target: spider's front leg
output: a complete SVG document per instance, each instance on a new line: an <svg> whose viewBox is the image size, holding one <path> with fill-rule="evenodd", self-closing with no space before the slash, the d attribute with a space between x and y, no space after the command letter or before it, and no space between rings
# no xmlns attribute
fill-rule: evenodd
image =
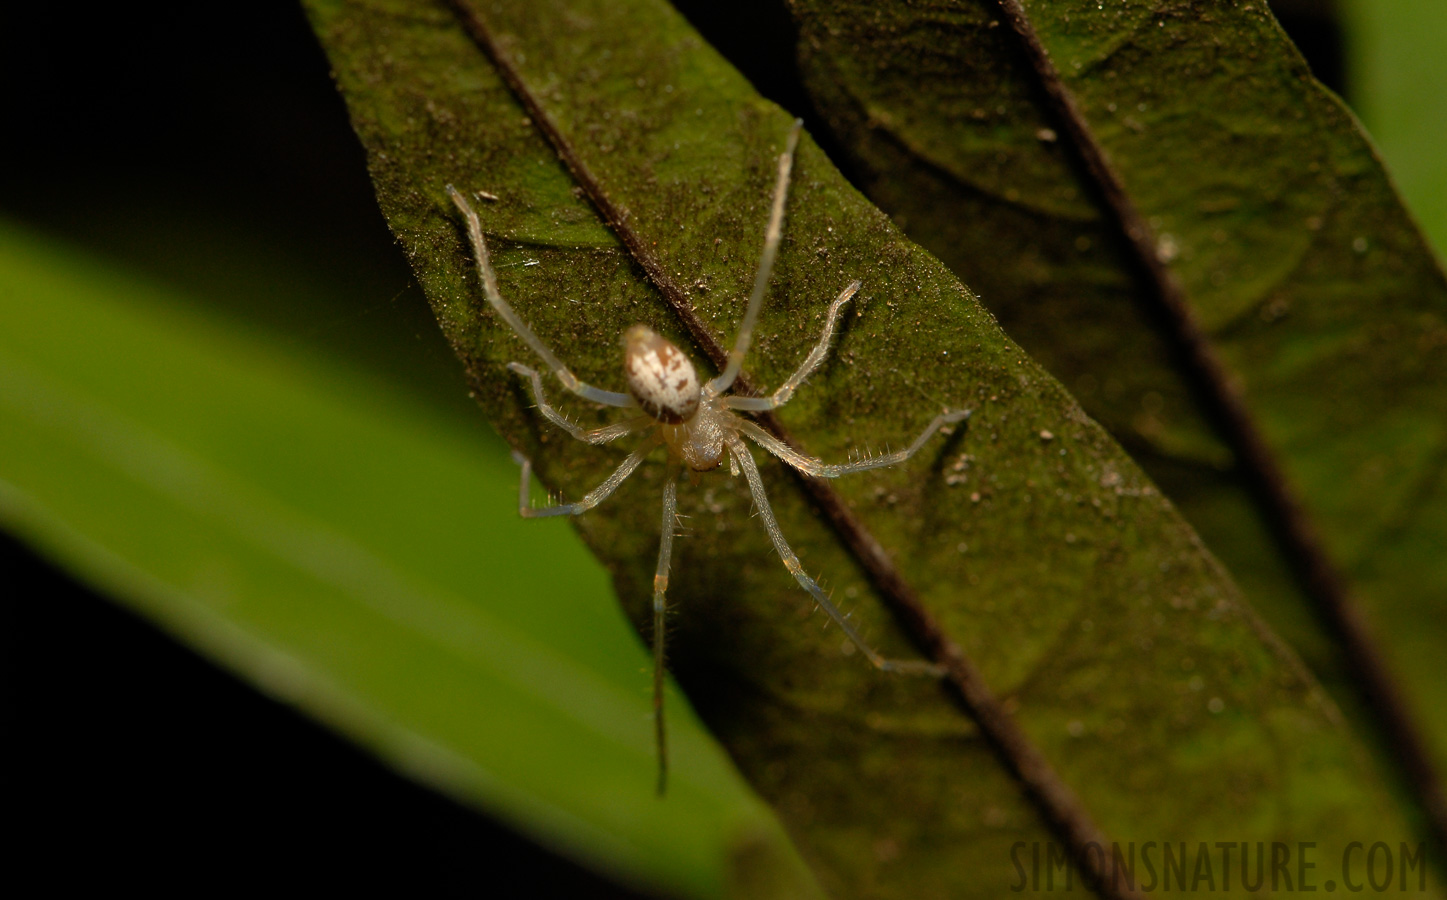
<svg viewBox="0 0 1447 900"><path fill-rule="evenodd" d="M725 394L734 383L741 370L743 360L747 353L781 243L784 214L793 163L803 124L803 119L796 119L787 138L784 152L779 156L776 180L764 244L756 272L752 293L724 371L708 384L709 391L715 396Z"/></svg>
<svg viewBox="0 0 1447 900"><path fill-rule="evenodd" d="M925 660L898 660L885 658L863 638L813 578L805 573L797 557L789 546L771 509L758 469L746 444L740 438L732 437L728 444L731 457L738 462L749 485L753 500L770 538L788 571L804 589L810 593L818 604L875 667L884 671L939 676L945 674L943 667Z"/></svg>
<svg viewBox="0 0 1447 900"><path fill-rule="evenodd" d="M829 307L823 332L812 351L794 374L768 397L753 397L729 396L724 399L724 407L735 410L756 411L771 410L782 406L790 400L797 388L821 366L828 354L844 306L859 290L862 283L857 280L846 287Z"/></svg>
<svg viewBox="0 0 1447 900"><path fill-rule="evenodd" d="M753 422L740 418L737 423L738 429L766 450L791 466L807 474L823 478L834 478L857 472L895 465L911 458L940 428L967 419L971 414L970 410L941 413L916 438L909 447L903 450L840 464L830 464L797 451Z"/></svg>

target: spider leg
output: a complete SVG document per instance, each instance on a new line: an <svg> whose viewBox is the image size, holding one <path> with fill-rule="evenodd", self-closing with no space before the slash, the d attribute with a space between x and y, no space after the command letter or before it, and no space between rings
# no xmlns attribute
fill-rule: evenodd
<svg viewBox="0 0 1447 900"><path fill-rule="evenodd" d="M724 406L730 409L759 411L775 409L787 403L799 386L819 368L827 357L843 306L854 296L861 286L861 282L857 280L846 287L829 307L824 329L816 345L796 372L769 397L751 397L729 396L724 399Z"/></svg>
<svg viewBox="0 0 1447 900"><path fill-rule="evenodd" d="M550 368L568 390L594 402L615 407L633 407L638 405L629 394L602 390L581 381L561 362L520 317L501 295L479 219L473 207L457 189L450 184L445 187L448 195L466 219L468 234L482 281L485 297L495 310Z"/></svg>
<svg viewBox="0 0 1447 900"><path fill-rule="evenodd" d="M784 209L794 156L802 126L802 119L796 119L787 139L786 148L779 158L777 179L762 253L751 296L733 348L729 354L726 370L707 385L716 395L724 393L731 387L738 375L751 341L752 334L772 272L781 240Z"/></svg>
<svg viewBox="0 0 1447 900"><path fill-rule="evenodd" d="M676 525L677 499L677 472L670 472L664 486L662 510L662 526L658 559L654 580L653 609L653 702L658 770L657 790L659 795L665 794L667 779L667 756L664 700L666 628L665 624L666 598L673 541Z"/></svg>
<svg viewBox="0 0 1447 900"><path fill-rule="evenodd" d="M753 422L741 418L735 423L739 431L791 466L809 475L826 478L833 478L856 472L891 466L904 461L916 453L936 431L946 425L967 419L971 410L949 412L938 415L907 449L840 464L829 464L795 450Z"/></svg>
<svg viewBox="0 0 1447 900"><path fill-rule="evenodd" d="M529 491L532 468L530 460L515 451L514 458L522 468L519 492L519 513L526 518L537 518L579 514L596 506L612 494L641 463L655 445L650 442L640 447L627 457L620 466L599 485L577 502L538 508L531 507L529 503Z"/></svg>
<svg viewBox="0 0 1447 900"><path fill-rule="evenodd" d="M567 432L577 440L596 445L605 444L656 423L650 416L637 416L629 420L590 430L578 426L547 402L544 390L541 373L521 363L511 362L507 367L512 371L530 379L532 392L536 406L546 419Z"/></svg>
<svg viewBox="0 0 1447 900"><path fill-rule="evenodd" d="M800 562L787 543L770 507L758 469L745 443L735 436L729 443L730 454L738 460L748 482L753 499L770 537L785 566L803 588L810 593L819 605L876 668L885 671L936 676L942 675L944 671L942 667L926 660L901 660L887 659L866 642L844 615L832 602L817 582L805 573Z"/></svg>

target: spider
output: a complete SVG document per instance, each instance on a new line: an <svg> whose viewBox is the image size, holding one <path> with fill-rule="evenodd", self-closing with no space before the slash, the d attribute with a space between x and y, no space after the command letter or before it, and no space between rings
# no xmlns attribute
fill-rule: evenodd
<svg viewBox="0 0 1447 900"><path fill-rule="evenodd" d="M658 763L658 792L665 792L667 773L666 736L663 701L666 598L677 509L677 481L685 468L694 476L719 468L727 455L732 476L744 475L760 518L786 569L874 666L883 671L939 675L941 667L923 660L888 660L870 646L814 579L807 574L787 542L772 511L756 463L743 438L750 439L792 467L811 476L829 478L898 464L914 455L937 430L969 417L969 410L941 412L905 450L832 465L799 452L742 414L781 408L826 359L843 308L862 287L858 279L845 287L828 308L823 333L798 370L769 396L755 397L728 393L741 371L780 245L787 192L802 120L796 120L781 154L765 240L749 302L724 371L704 384L693 364L678 347L644 325L633 325L622 336L627 393L604 390L580 381L537 336L501 295L478 215L463 194L450 184L445 189L464 218L487 302L570 392L597 404L640 411L627 420L588 431L573 422L547 402L541 372L520 362L509 362L508 369L529 380L536 407L546 419L580 441L598 445L643 432L647 436L610 476L577 502L537 508L529 504L531 460L513 453L521 468L519 511L524 518L577 515L593 508L610 496L660 445L666 448L671 471L663 486L662 528L653 593L653 713Z"/></svg>

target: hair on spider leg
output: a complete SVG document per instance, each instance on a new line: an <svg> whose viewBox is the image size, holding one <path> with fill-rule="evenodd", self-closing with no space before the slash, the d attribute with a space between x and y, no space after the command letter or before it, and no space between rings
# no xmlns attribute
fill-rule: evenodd
<svg viewBox="0 0 1447 900"><path fill-rule="evenodd" d="M696 517L687 514L679 513L675 515L674 536L678 538L687 538L697 536L697 532L690 520Z"/></svg>
<svg viewBox="0 0 1447 900"><path fill-rule="evenodd" d="M462 216L484 296L493 313L525 344L567 391L596 405L629 410L629 418L590 430L579 426L548 403L541 372L519 361L510 362L507 369L525 380L538 415L579 441L600 446L631 435L642 439L604 480L578 500L566 504L549 494L548 505L536 508L531 501L532 461L515 451L520 470L519 511L526 518L582 514L608 499L656 449L667 454L652 602L653 716L658 764L657 791L662 794L667 783L668 759L663 697L669 608L666 598L675 539L686 526L678 514L677 487L685 471L693 484L727 460L731 474L745 477L751 501L751 517L759 519L785 569L868 662L881 671L939 676L944 670L933 661L886 659L868 643L817 580L807 574L774 515L750 442L795 470L814 477L831 478L898 464L910 458L937 432L969 414L947 411L937 415L905 450L848 455L845 463L826 463L791 446L746 415L780 409L829 356L843 308L862 287L857 280L846 286L830 304L818 342L791 376L769 395L747 397L730 393L749 350L780 247L789 180L803 122L796 119L778 159L775 184L752 290L722 373L704 383L684 351L646 326L636 325L624 331L623 367L627 390L615 393L581 381L503 298L478 213L466 196L450 184L444 190Z"/></svg>
<svg viewBox="0 0 1447 900"><path fill-rule="evenodd" d="M839 614L837 619L829 614L817 603L812 603L809 614L811 618L820 613L824 614L823 620L820 626L821 632L826 632L831 625L840 627L847 632L854 631L862 636L862 632L858 632L853 626L855 615L853 610L849 610L834 599L836 592L825 584L822 577L814 579L834 606Z"/></svg>

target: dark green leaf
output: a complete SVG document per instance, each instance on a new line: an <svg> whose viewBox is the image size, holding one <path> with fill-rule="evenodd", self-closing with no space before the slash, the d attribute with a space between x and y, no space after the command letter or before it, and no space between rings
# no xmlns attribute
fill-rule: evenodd
<svg viewBox="0 0 1447 900"><path fill-rule="evenodd" d="M1195 327L1224 369L1215 384L1183 351L1160 293L1122 233L1122 220L1112 206L999 5L981 0L931 9L794 0L806 82L872 198L979 291L1011 335L1077 394L1086 410L1130 450L1230 568L1251 600L1310 665L1361 728L1386 746L1387 768L1402 745L1367 675L1313 607L1323 602L1290 567L1294 549L1261 483L1282 481L1252 461L1239 429L1212 408L1212 392L1234 393L1326 551L1370 625L1366 639L1398 682L1441 770L1447 766L1447 681L1440 676L1447 626L1439 608L1447 589L1447 501L1443 477L1447 451L1447 283L1350 114L1314 80L1262 3L1175 10L1150 2L1026 3L1027 23L1048 53L1090 136L1118 175L1153 256L1183 290Z"/></svg>
<svg viewBox="0 0 1447 900"><path fill-rule="evenodd" d="M905 444L942 406L974 406L972 423L900 467L838 483L836 496L882 545L946 639L964 650L1033 745L1109 836L1122 841L1313 840L1330 860L1352 839L1397 840L1408 833L1331 705L1292 653L1258 623L1229 578L1141 471L1061 387L1006 337L973 295L854 191L808 140L799 155L784 248L749 366L758 385L777 385L808 351L829 300L854 277L865 285L833 360L781 416L809 451L837 460L859 445ZM584 379L615 389L622 382L616 334L642 320L708 357L732 337L762 239L771 176L790 118L760 98L667 7L655 2L509 2L465 7L473 36L446 10L419 1L308 2L370 160L380 199L489 415L509 441L536 459L544 482L572 498L595 485L622 454L576 445L538 419L506 363L530 353L487 309L445 184L498 197L481 208L506 297ZM784 822L828 889L845 896L997 896L1016 878L1011 845L1052 838L1040 811L1012 776L1022 757L996 749L951 695L931 682L883 676L846 654L774 557L738 481L714 472L680 493L689 528L674 560L672 665L701 714ZM783 525L810 571L823 574L869 636L892 657L917 653L866 575L870 565L824 523L798 482L770 463L765 474ZM658 533L661 466L644 467L610 502L577 521L585 539L613 573L624 607L645 623ZM1039 201L1065 217L1092 218L1090 204L1045 167ZM608 239L586 197L613 210L628 252ZM1203 456L1222 455L1210 432L1181 433ZM995 242L998 266L1029 266L1029 246L1012 255ZM1007 71L990 74L1000 92L1024 93ZM588 424L607 417L575 402L567 408ZM494 62L502 58L517 82L514 94Z"/></svg>

